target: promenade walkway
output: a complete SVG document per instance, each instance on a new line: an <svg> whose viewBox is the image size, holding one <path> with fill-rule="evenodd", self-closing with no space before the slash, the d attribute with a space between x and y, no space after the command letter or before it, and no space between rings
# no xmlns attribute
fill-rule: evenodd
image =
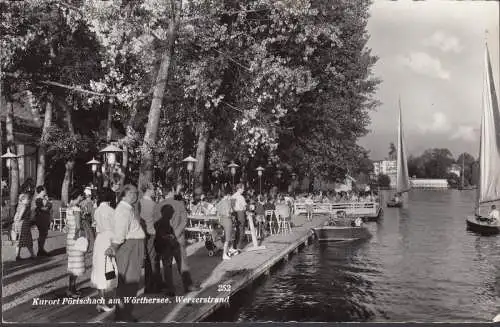
<svg viewBox="0 0 500 327"><path fill-rule="evenodd" d="M209 257L203 243L199 242L188 247L189 264L194 281L201 284L202 290L185 295L182 291L180 276L175 272L178 297L172 299L172 303L154 304L136 304L133 314L141 322L165 322L172 321L185 322L200 321L206 318L221 305L228 305L227 299L261 275L269 272L270 268L281 260L287 260L291 253L298 251L299 247L309 242L312 234L311 228L326 222L327 216L317 216L309 223L304 216L297 216L293 218L294 227L291 233L269 236L262 243L267 249L242 253L227 261L223 261L220 256ZM114 314L106 313L98 314L95 309L95 305L86 304L72 305L63 304L45 305L33 305L33 298L37 297L49 300L56 300L63 297L67 286L66 263L66 256L62 253L47 259L9 263L4 266L4 303L3 307L4 321L13 322L85 322L112 321ZM91 256L87 255L86 265L88 269L84 277L79 279L79 286L83 293L82 297L97 297L95 290L91 289L89 283ZM161 294L152 295L148 294L145 299L164 298Z"/></svg>

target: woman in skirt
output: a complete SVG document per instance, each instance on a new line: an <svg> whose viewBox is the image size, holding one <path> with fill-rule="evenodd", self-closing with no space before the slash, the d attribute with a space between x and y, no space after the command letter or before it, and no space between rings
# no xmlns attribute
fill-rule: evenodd
<svg viewBox="0 0 500 327"><path fill-rule="evenodd" d="M82 294L76 290L76 283L77 277L82 275L85 271L85 259L84 254L86 253L80 251L75 248L75 241L83 234L81 228L80 219L81 215L81 211L78 205L83 199L83 193L81 189L76 189L71 192L69 199L70 201L66 213L67 241L68 268L69 278L69 286L67 292L67 296L73 297L77 297Z"/></svg>
<svg viewBox="0 0 500 327"><path fill-rule="evenodd" d="M116 197L114 192L109 188L104 188L98 198L100 203L94 214L94 219L96 226L96 231L97 235L94 243L93 252L93 261L91 277L91 283L98 291L100 297L106 299L106 295L111 293L116 289L118 280L118 272L116 269L116 264L115 259L105 255L105 250L111 246L111 239L113 235L113 216L116 205ZM113 310L112 306L97 304L97 310L107 312ZM116 278L109 280L106 279L105 274L114 270Z"/></svg>
<svg viewBox="0 0 500 327"><path fill-rule="evenodd" d="M19 201L14 220L12 237L15 242L18 238L18 242L16 245L16 260L21 260L20 253L22 248L24 247L28 248L32 259L35 258L33 247L33 240L31 232L31 227L32 223L31 218L30 201L30 197L28 193L24 193L19 196Z"/></svg>

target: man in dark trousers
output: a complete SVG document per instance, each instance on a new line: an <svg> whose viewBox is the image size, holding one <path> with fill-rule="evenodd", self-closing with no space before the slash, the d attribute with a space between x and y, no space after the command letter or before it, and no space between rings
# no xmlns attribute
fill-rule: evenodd
<svg viewBox="0 0 500 327"><path fill-rule="evenodd" d="M159 221L162 217L162 207L169 204L173 209L172 217L170 219L170 224L173 229L173 232L179 245L176 249L171 249L162 253L158 253L163 263L165 281L167 289L167 295L171 296L175 294L172 271L172 257L174 257L176 262L177 267L181 275L185 293L191 292L200 289L193 285L193 282L189 270L186 248L186 242L184 232L187 222L187 211L183 202L174 199L175 193L174 188L174 184L167 183L165 193L167 194L165 199L156 205L154 213L154 220Z"/></svg>
<svg viewBox="0 0 500 327"><path fill-rule="evenodd" d="M35 223L39 232L38 245L38 256L48 256L48 253L44 250L45 242L47 237L51 222L51 211L52 205L49 200L44 186L36 186L36 193L34 201L35 203L34 217Z"/></svg>

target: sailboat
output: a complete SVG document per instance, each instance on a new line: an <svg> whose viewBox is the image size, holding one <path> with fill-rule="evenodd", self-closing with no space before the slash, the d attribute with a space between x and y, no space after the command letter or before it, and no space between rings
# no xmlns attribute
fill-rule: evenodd
<svg viewBox="0 0 500 327"><path fill-rule="evenodd" d="M403 193L407 192L411 189L408 172L407 159L406 154L406 150L403 133L402 116L401 101L399 98L399 117L398 132L397 165L396 195L394 199L387 201L387 207L403 207L403 202L402 198Z"/></svg>
<svg viewBox="0 0 500 327"><path fill-rule="evenodd" d="M486 44L485 57L485 71L482 102L483 110L481 124L479 166L479 183L475 207L475 215L466 218L467 229L483 234L496 234L500 233L500 221L488 219L490 217L481 216L481 205L487 205L500 200L500 115L495 87L492 73L492 69L489 54L488 47Z"/></svg>

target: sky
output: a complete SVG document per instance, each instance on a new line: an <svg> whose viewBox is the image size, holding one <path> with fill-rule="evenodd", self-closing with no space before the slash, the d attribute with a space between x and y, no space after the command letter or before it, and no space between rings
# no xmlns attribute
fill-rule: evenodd
<svg viewBox="0 0 500 327"><path fill-rule="evenodd" d="M357 142L370 151L370 158L374 160L384 159L388 154L390 142L397 142L398 97L401 97L404 135L408 153L412 155L419 155L427 148L449 148L456 159L461 152L468 152L477 158L479 147L479 133L483 84L485 49L485 39L488 45L498 97L500 68L499 43L499 1L469 1L435 0L420 1L404 0L393 1L385 0L374 0L367 28L370 35L368 46L379 59L373 70L373 75L383 80L375 96L382 104L371 115L370 133Z"/></svg>

